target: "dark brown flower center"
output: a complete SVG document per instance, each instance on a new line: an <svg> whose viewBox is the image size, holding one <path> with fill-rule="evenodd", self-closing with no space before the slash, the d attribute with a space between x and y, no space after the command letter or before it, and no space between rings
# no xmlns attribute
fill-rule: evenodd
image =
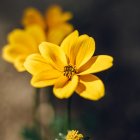
<svg viewBox="0 0 140 140"><path fill-rule="evenodd" d="M65 66L64 69L64 76L68 77L70 80L72 76L77 72L75 66L69 65L67 66Z"/></svg>

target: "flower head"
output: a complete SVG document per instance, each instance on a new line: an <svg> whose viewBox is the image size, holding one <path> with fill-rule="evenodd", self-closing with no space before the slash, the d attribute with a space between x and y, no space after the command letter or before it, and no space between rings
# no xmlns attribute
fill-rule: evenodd
<svg viewBox="0 0 140 140"><path fill-rule="evenodd" d="M79 132L75 130L68 131L68 134L66 136L66 140L81 140L83 137L83 135L79 133Z"/></svg>
<svg viewBox="0 0 140 140"><path fill-rule="evenodd" d="M63 12L61 8L60 7L55 5L55 6L50 7L46 12L45 17L42 16L40 12L36 9L34 8L30 8L26 9L23 16L22 23L23 24L25 28L23 29L16 29L9 34L8 37L8 43L3 49L3 53L2 55L5 60L9 62L14 64L15 68L20 72L25 71L23 64L27 56L33 53L38 53L39 51L38 46L41 42L46 41L54 43L59 45L66 35L68 35L73 30L73 26L66 21L71 20L72 16L70 12Z"/></svg>
<svg viewBox="0 0 140 140"><path fill-rule="evenodd" d="M16 29L9 34L8 37L8 41L9 43L5 46L4 46L2 55L5 60L9 62L14 64L15 68L19 71L24 71L25 69L23 65L24 62L27 56L33 53L35 53L39 52L38 48L38 44L41 42L46 40L45 34L43 30L38 26L34 26L36 25L29 27L23 30L21 29Z"/></svg>
<svg viewBox="0 0 140 140"><path fill-rule="evenodd" d="M70 12L63 12L61 7L57 5L53 5L48 8L45 13L45 16L42 16L40 12L37 9L33 8L27 8L24 12L22 22L22 24L26 27L34 25L37 25L44 29L46 34L47 40L49 42L55 43L56 44L60 44L61 42L67 34L68 35L73 30L73 26L67 22L72 18L72 13Z"/></svg>
<svg viewBox="0 0 140 140"><path fill-rule="evenodd" d="M27 71L33 75L33 77L31 81L31 84L35 87L44 87L52 85L54 85L53 91L56 97L61 98L59 99L68 98L73 94L74 90L79 95L84 98L92 100L97 100L104 96L104 85L102 81L96 76L91 74L92 73L96 73L107 69L111 67L112 65L113 58L110 56L106 55L92 56L95 50L95 42L93 38L88 36L89 35L83 35L79 36L78 31L74 31L74 32L64 39L60 46L47 42L44 42L39 45L39 53L33 54L28 57L27 58L24 64L25 67Z"/></svg>
<svg viewBox="0 0 140 140"><path fill-rule="evenodd" d="M53 27L54 29L54 26L58 27L58 25L61 25L65 23L72 18L72 13L70 12L63 12L61 7L57 5L52 5L54 6L50 6L47 10L46 9L45 16L41 16L43 15L35 8L27 8L24 12L23 16L22 23L25 27L28 26L36 24L42 27L43 28L51 28Z"/></svg>

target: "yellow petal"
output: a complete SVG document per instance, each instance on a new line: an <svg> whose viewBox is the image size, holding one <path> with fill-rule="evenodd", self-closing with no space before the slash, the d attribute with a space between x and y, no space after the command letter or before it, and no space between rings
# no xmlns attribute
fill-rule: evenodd
<svg viewBox="0 0 140 140"><path fill-rule="evenodd" d="M78 34L79 34L77 30L73 32L65 38L61 44L61 47L64 51L66 55L69 59L71 64L74 65L74 58L75 58L74 54L71 53L74 51L75 45L78 39Z"/></svg>
<svg viewBox="0 0 140 140"><path fill-rule="evenodd" d="M52 66L61 71L65 70L64 69L64 65L65 66L67 65L67 61L64 51L58 46L54 44L48 42L44 42L40 44L39 48L41 55L45 58L47 62L51 64Z"/></svg>
<svg viewBox="0 0 140 140"><path fill-rule="evenodd" d="M71 45L70 54L69 60L70 58L70 64L75 65L76 65L77 70L78 69L78 65L76 63L76 59L81 46L85 40L87 40L89 37L86 35L81 35L80 38L79 36L77 40L76 40L74 45L72 47ZM83 56L84 56L84 55L83 54Z"/></svg>
<svg viewBox="0 0 140 140"><path fill-rule="evenodd" d="M66 54L69 59L69 63L72 65L76 65L77 70L80 66L81 66L85 64L92 56L95 50L95 43L93 39L94 38L92 38L87 35L82 35L79 37L78 38L78 33L79 32L75 31L74 32L69 35L69 36L65 38L61 45L61 49L62 47L63 49L64 50Z"/></svg>
<svg viewBox="0 0 140 140"><path fill-rule="evenodd" d="M33 76L32 80L31 81L32 86L36 87L40 87L38 88L43 87L44 87L52 85L54 85L57 79L61 76L62 76L62 73L58 71L55 69L51 69L49 70L43 71Z"/></svg>
<svg viewBox="0 0 140 140"><path fill-rule="evenodd" d="M113 63L113 58L111 56L105 55L98 55L100 56L95 56L90 59L86 64L81 67L78 71L79 74L77 75L84 75L86 74L99 72L107 69L111 67L113 65L112 61Z"/></svg>
<svg viewBox="0 0 140 140"><path fill-rule="evenodd" d="M29 49L36 52L38 50L36 45L37 45L33 37L24 30L18 29L13 30L8 36L8 40L10 45L11 44L13 45L17 44L25 46Z"/></svg>
<svg viewBox="0 0 140 140"><path fill-rule="evenodd" d="M104 96L104 85L102 81L97 77L93 75L89 74L88 75L84 75L79 77L80 79L80 81L77 87L76 92L82 97L86 99L93 100L98 100Z"/></svg>
<svg viewBox="0 0 140 140"><path fill-rule="evenodd" d="M56 27L50 29L47 33L47 41L55 44L60 45L60 44L65 37L70 33L72 32L73 28L74 27L70 24L66 23L64 24L62 24Z"/></svg>
<svg viewBox="0 0 140 140"><path fill-rule="evenodd" d="M63 14L62 21L64 22L70 20L73 16L71 12L64 12Z"/></svg>
<svg viewBox="0 0 140 140"><path fill-rule="evenodd" d="M33 8L27 8L24 12L23 16L22 23L25 27L28 26L37 24L38 25L43 28L45 28L44 18L43 17L39 11L37 9Z"/></svg>
<svg viewBox="0 0 140 140"><path fill-rule="evenodd" d="M49 70L53 68L45 61L45 59L39 54L33 54L29 55L26 59L25 64L24 62L24 67L25 67L27 71L33 75L35 75L43 71Z"/></svg>
<svg viewBox="0 0 140 140"><path fill-rule="evenodd" d="M57 81L53 89L53 91L56 97L61 98L59 99L68 98L72 95L76 88L78 83L78 76L76 75L74 75L71 80L68 80L68 78L64 76L63 76L57 80Z"/></svg>
<svg viewBox="0 0 140 140"><path fill-rule="evenodd" d="M95 49L95 43L94 39L86 35L81 35L83 36L80 36L77 43L75 47L77 48L77 51L75 51L75 55L73 56L76 56L76 65L77 69L83 65L91 58L94 53Z"/></svg>
<svg viewBox="0 0 140 140"><path fill-rule="evenodd" d="M56 5L54 5L50 7L49 8L46 12L46 22L49 27L58 26L59 23L59 25L62 24L67 21L71 19L72 17L72 13L68 12L63 12L60 6Z"/></svg>
<svg viewBox="0 0 140 140"><path fill-rule="evenodd" d="M28 26L26 29L27 33L29 33L34 39L37 44L37 45L46 40L45 33L43 29L39 26L38 25L34 25L32 26Z"/></svg>
<svg viewBox="0 0 140 140"><path fill-rule="evenodd" d="M17 72L21 72L25 71L25 69L24 65L23 65L25 60L27 56L23 55L24 56L20 55L22 56L17 57L15 61L14 60L14 64L15 68L19 71Z"/></svg>
<svg viewBox="0 0 140 140"><path fill-rule="evenodd" d="M2 51L2 55L3 59L4 59L9 62L13 63L17 57L19 57L21 55L28 55L29 53L28 48L27 50L26 46L20 45L16 45L18 44L12 45L9 44L5 46L4 47Z"/></svg>

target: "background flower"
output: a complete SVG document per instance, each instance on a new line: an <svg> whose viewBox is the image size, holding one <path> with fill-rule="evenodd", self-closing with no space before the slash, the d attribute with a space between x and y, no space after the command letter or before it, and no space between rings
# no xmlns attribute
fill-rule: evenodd
<svg viewBox="0 0 140 140"><path fill-rule="evenodd" d="M57 5L53 5L48 8L45 13L45 16L42 15L37 9L33 8L29 8L24 11L22 22L23 26L27 27L36 24L40 26L40 27L44 29L47 37L47 41L57 44L61 44L60 43L64 38L67 35L73 30L73 26L66 21L69 21L72 17L72 13L70 12L63 12L61 7Z"/></svg>
<svg viewBox="0 0 140 140"><path fill-rule="evenodd" d="M19 71L24 71L25 69L23 65L24 62L27 56L30 54L38 52L38 44L43 41L46 40L45 34L43 30L38 26L34 25L34 26L27 27L27 28L23 30L21 29L16 29L8 35L8 40L9 44L6 45L3 49L3 58L9 62L14 64L15 68Z"/></svg>

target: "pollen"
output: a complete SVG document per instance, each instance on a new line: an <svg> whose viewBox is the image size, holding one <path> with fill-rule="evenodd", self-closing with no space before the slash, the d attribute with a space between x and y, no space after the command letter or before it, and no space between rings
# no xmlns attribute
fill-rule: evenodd
<svg viewBox="0 0 140 140"><path fill-rule="evenodd" d="M66 136L66 140L82 140L83 139L83 135L79 133L79 132L75 130L68 131L68 134Z"/></svg>
<svg viewBox="0 0 140 140"><path fill-rule="evenodd" d="M69 66L65 66L64 69L64 76L68 77L70 80L71 78L77 71L76 72L76 67L71 65L67 65Z"/></svg>

